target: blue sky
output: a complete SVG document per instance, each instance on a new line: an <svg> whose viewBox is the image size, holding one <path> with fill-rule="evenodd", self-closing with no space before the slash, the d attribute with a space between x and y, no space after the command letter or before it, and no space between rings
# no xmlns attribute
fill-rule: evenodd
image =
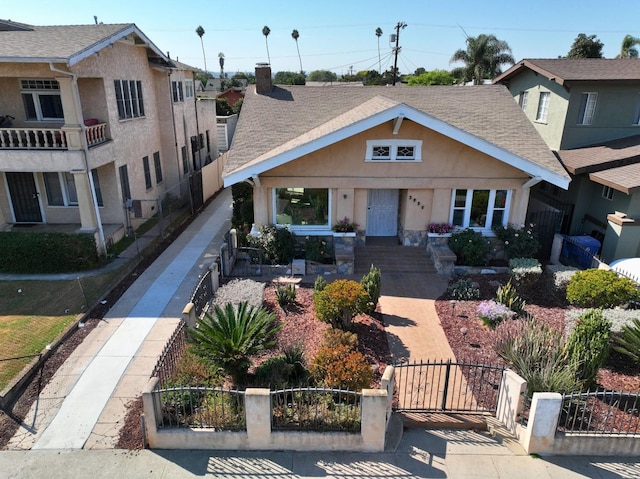
<svg viewBox="0 0 640 479"><path fill-rule="evenodd" d="M241 2L193 0L182 2L159 0L113 0L98 2L83 0L60 0L56 2L32 0L26 2L4 2L0 10L0 18L36 25L89 24L94 22L94 14L102 23L134 23L162 50L183 62L200 68L204 67L200 40L194 30L201 24L205 30L204 41L208 71L219 71L218 53L225 53L225 72L252 71L257 62L267 61L265 38L261 32L265 24L272 30L268 38L272 71L298 71L300 67L292 30L297 29L300 35L298 42L304 71L327 69L339 74L378 68L377 26L384 30L379 42L383 70L393 65L389 36L398 22L405 22L408 26L400 32L401 51L398 64L401 74L412 73L418 66L427 69L452 69L449 58L456 50L465 46L465 35L493 34L510 45L516 61L525 58L553 58L566 54L578 33L595 34L604 44L604 56L611 59L618 53L622 39L628 33L640 38L640 2L636 0L571 0L503 1L457 0L452 1L412 0L324 0L313 2L302 0L255 1L247 0Z"/></svg>

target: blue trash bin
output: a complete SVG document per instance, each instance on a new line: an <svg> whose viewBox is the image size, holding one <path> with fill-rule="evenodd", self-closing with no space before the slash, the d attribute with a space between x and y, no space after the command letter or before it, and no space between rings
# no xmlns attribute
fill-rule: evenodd
<svg viewBox="0 0 640 479"><path fill-rule="evenodd" d="M583 269L587 269L592 267L592 260L593 256L597 255L601 246L601 242L589 235L570 236L564 235L565 241L563 242L562 255L570 264L578 266Z"/></svg>

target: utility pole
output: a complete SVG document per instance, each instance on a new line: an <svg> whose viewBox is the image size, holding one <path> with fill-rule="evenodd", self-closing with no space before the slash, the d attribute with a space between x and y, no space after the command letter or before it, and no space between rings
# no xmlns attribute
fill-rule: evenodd
<svg viewBox="0 0 640 479"><path fill-rule="evenodd" d="M396 30L395 46L394 50L395 56L394 61L393 80L392 84L394 87L396 83L397 73L397 65L398 55L400 50L399 43L399 38L400 30L406 28L407 24L403 22L398 22L395 28Z"/></svg>

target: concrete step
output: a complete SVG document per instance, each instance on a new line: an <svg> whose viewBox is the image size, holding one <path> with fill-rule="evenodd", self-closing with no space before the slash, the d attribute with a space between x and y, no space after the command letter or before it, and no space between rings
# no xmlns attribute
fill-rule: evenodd
<svg viewBox="0 0 640 479"><path fill-rule="evenodd" d="M371 264L387 273L434 273L435 269L432 260L426 256L426 248L416 247L407 247L395 245L376 245L372 246L356 247L354 251L355 255L355 263L354 268L356 274L364 274L369 271Z"/></svg>
<svg viewBox="0 0 640 479"><path fill-rule="evenodd" d="M417 412L402 412L401 415L404 426L408 428L443 429L472 429L484 431L487 430L487 417L483 415L456 413L432 412L427 413Z"/></svg>

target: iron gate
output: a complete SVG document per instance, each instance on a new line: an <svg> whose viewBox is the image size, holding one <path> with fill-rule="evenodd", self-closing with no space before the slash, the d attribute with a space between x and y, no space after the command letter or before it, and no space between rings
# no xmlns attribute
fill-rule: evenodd
<svg viewBox="0 0 640 479"><path fill-rule="evenodd" d="M490 413L496 413L498 392L504 367L496 365L455 362L449 361L403 363L394 365L395 369L396 397L394 401L394 410L401 412L411 411L418 412L430 412L475 413L479 414Z"/></svg>

